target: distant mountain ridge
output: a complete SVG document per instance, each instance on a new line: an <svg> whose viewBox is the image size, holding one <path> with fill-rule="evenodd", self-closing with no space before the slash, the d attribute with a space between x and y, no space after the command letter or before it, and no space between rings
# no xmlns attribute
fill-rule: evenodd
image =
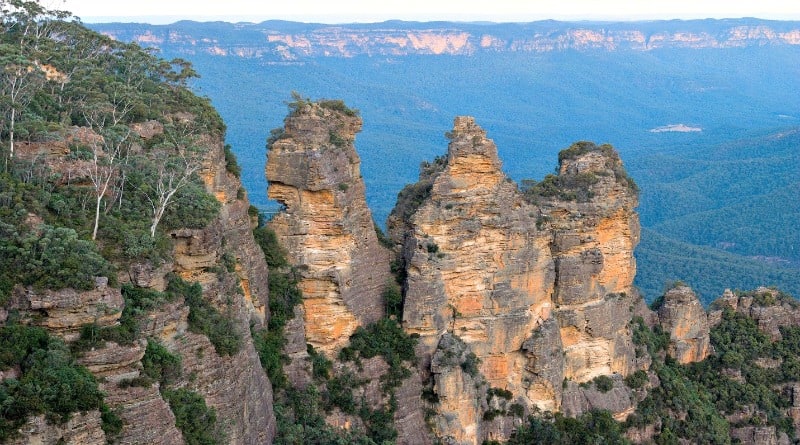
<svg viewBox="0 0 800 445"><path fill-rule="evenodd" d="M482 23L389 21L380 23L334 25L276 21L257 23L204 23L183 21L168 25L114 24L90 25L103 33L123 41L135 41L148 46L179 46L188 53L203 53L220 56L269 59L275 61L294 61L315 57L395 56L416 55L470 55L482 52L527 52L536 53L573 50L640 51L668 48L735 48L770 45L800 45L800 21L774 21L745 18L744 19L651 21L645 22L572 22L542 21L526 23Z"/></svg>

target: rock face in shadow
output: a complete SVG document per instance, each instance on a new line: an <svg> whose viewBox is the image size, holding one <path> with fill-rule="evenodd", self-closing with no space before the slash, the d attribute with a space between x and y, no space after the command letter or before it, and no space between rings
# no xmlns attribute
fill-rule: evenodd
<svg viewBox="0 0 800 445"><path fill-rule="evenodd" d="M680 363L684 364L702 361L711 353L710 330L706 313L694 292L688 286L678 286L667 291L663 297L663 301L657 311L661 327L665 332L669 333L670 337L667 353Z"/></svg>
<svg viewBox="0 0 800 445"><path fill-rule="evenodd" d="M522 190L503 174L495 145L471 117L456 117L447 156L422 165L419 183L405 187L389 220L389 232L401 249L406 274L403 325L408 332L420 334L421 376L439 401L430 404L434 434L453 443L480 443L485 439L507 438L511 429L496 419L511 417L508 410L494 408L479 400L471 405L464 402L464 376L435 366L445 336L455 338L477 359L474 365L479 377L470 377L480 389L473 396L482 399L495 388L507 391L516 411L561 410L564 379L581 382L606 374L626 375L634 370L634 353L629 326L636 295L631 285L636 271L633 250L639 238L638 218L633 210L637 202L635 187L625 174L619 159L611 147L582 142L561 153L560 174ZM629 410L631 402L623 406L608 406L621 412Z"/></svg>
<svg viewBox="0 0 800 445"><path fill-rule="evenodd" d="M305 342L331 357L344 346L357 327L376 321L385 314L381 295L389 278L389 252L378 242L371 213L366 204L363 181L360 174L360 161L353 145L355 135L361 128L361 119L339 101L306 102L301 100L286 119L283 133L270 144L266 169L269 186L268 195L286 208L269 222L287 253L287 258L301 273L300 286L303 296Z"/></svg>

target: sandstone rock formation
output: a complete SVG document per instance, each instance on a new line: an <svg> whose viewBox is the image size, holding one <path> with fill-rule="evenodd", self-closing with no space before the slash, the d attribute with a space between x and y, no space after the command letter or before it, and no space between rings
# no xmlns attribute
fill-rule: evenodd
<svg viewBox="0 0 800 445"><path fill-rule="evenodd" d="M107 277L97 277L95 289L87 291L79 291L69 288L56 291L48 290L35 290L31 287L23 288L18 286L15 290L12 306L30 318L30 322L43 327L67 340L73 340L78 338L81 327L87 324L95 323L99 326L109 326L115 324L119 319L124 302L119 289L107 286Z"/></svg>
<svg viewBox="0 0 800 445"><path fill-rule="evenodd" d="M709 332L709 326L706 313L694 292L688 286L677 286L667 291L663 297L663 301L658 309L658 314L661 326L670 336L670 341L667 353L680 363L684 364L701 361L707 357L711 351Z"/></svg>
<svg viewBox="0 0 800 445"><path fill-rule="evenodd" d="M552 250L556 266L556 278L554 300L565 352L565 377L580 382L587 381L599 375L615 373L626 374L632 370L634 354L628 325L635 300L632 284L636 269L633 250L639 240L639 225L636 213L637 197L634 185L624 172L620 159L609 145L597 146L588 142L579 142L559 154L559 173L557 177L549 177L529 191L542 207L542 218L549 223L553 234ZM558 189L553 191L550 182Z"/></svg>
<svg viewBox="0 0 800 445"><path fill-rule="evenodd" d="M188 331L189 308L182 299L164 304L142 316L138 327L140 336L131 344L104 343L80 354L79 363L87 367L100 381L100 388L106 395L104 401L122 419L123 427L117 442L123 444L155 443L182 444L184 440L169 405L161 395L158 382L140 387L126 383L142 374L141 360L145 352L146 338L156 339L181 358L183 373L176 386L189 388L202 396L206 403L215 410L228 442L234 444L270 443L275 434L271 384L261 366L250 336L250 323L257 326L267 321L267 267L263 254L253 238L248 210L249 204L241 195L239 180L226 171L221 140L206 139L207 150L200 173L207 190L222 203L219 213L205 229L178 229L171 233L174 248L171 260L159 265L140 263L129 264L131 270L120 270L119 282L163 291L167 274L172 272L188 281L199 282L203 290L203 298L233 319L235 328L242 338L242 345L238 352L230 356L218 355L207 337ZM107 278L99 277L93 290L79 292L68 288L56 291L16 287L9 308L18 311L21 321L38 325L70 342L78 337L82 326L93 323L102 328L117 325L125 303L119 288L109 286ZM31 418L20 430L19 443L36 443L103 444L108 439L101 428L100 413L95 411L75 415L65 424L52 424L42 416ZM224 256L233 266L232 272L220 266Z"/></svg>
<svg viewBox="0 0 800 445"><path fill-rule="evenodd" d="M723 295L712 303L709 309L709 323L713 326L717 324L721 318L722 312L726 307L731 309L756 321L760 330L769 335L773 341L782 339L780 326L800 326L800 306L796 300L776 289L762 287L750 292L733 292L727 289Z"/></svg>
<svg viewBox="0 0 800 445"><path fill-rule="evenodd" d="M523 193L502 172L495 145L471 117L457 117L451 134L447 157L423 166L419 182L403 190L389 221L389 233L401 247L406 275L403 326L409 332L419 334L422 374L437 397L434 433L455 443L480 443L483 439L508 437L509 429L481 418L490 408L479 401L494 387L512 393L512 401L526 410L561 410L564 379L582 383L603 374L626 374L634 369L634 350L628 328L635 299L632 283L636 268L632 253L640 232L635 212L636 193L612 148L583 143L561 153L560 174ZM466 379L461 370L441 366L442 344L460 344L477 359L473 365L478 376ZM620 412L629 410L632 401L625 403L607 406ZM594 405L577 403L577 411ZM464 392L468 382L478 389Z"/></svg>
<svg viewBox="0 0 800 445"><path fill-rule="evenodd" d="M303 295L305 341L329 356L345 345L356 328L377 320L385 313L381 294L389 278L389 252L378 243L371 214L364 197L364 186L359 170L360 162L353 145L355 135L361 128L361 119L339 101L322 101L315 103L299 100L285 122L285 128L278 138L270 144L266 172L269 183L268 196L285 206L285 210L274 217L270 224L287 252L288 261L299 269L301 276L300 285Z"/></svg>

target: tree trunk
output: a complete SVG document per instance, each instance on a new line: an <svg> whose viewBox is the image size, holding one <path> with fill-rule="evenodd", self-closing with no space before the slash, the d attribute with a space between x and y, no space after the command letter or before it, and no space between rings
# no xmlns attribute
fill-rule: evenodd
<svg viewBox="0 0 800 445"><path fill-rule="evenodd" d="M15 118L16 110L12 105L11 112L11 116L9 129L10 145L10 153L9 158L13 159L14 155L14 136Z"/></svg>
<svg viewBox="0 0 800 445"><path fill-rule="evenodd" d="M100 209L102 197L101 193L97 195L95 214L94 226L92 234L92 240L95 240L97 234L99 223Z"/></svg>

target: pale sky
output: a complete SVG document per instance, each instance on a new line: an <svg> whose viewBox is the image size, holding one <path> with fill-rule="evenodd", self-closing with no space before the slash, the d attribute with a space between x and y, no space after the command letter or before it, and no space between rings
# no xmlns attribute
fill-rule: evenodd
<svg viewBox="0 0 800 445"><path fill-rule="evenodd" d="M521 22L547 19L570 20L638 20L679 18L728 18L751 17L784 20L800 20L800 0L532 0L273 0L250 1L240 0L42 0L42 3L56 9L65 9L82 18L84 22L114 21L146 21L152 23L169 23L180 19L260 22L269 19L278 19L326 23L375 22L393 19L428 21L436 20Z"/></svg>

